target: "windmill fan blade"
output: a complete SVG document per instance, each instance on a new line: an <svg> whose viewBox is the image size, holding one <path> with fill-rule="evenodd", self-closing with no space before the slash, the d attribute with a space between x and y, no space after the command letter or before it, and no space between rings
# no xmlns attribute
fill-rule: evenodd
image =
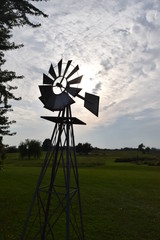
<svg viewBox="0 0 160 240"><path fill-rule="evenodd" d="M53 92L52 94L47 100L44 105L46 105L44 107L49 109L54 107L56 100L57 94L56 96Z"/></svg>
<svg viewBox="0 0 160 240"><path fill-rule="evenodd" d="M65 75L68 70L70 65L71 65L72 60L69 60L67 63L66 67L63 74L63 77L65 77Z"/></svg>
<svg viewBox="0 0 160 240"><path fill-rule="evenodd" d="M66 89L66 91L72 95L74 97L78 95L78 93L83 89L79 88L75 88L67 86Z"/></svg>
<svg viewBox="0 0 160 240"><path fill-rule="evenodd" d="M41 95L39 98L41 102L45 105L45 100Z"/></svg>
<svg viewBox="0 0 160 240"><path fill-rule="evenodd" d="M63 94L56 95L54 94L50 97L45 105L45 109L46 108L53 111L63 110L66 106L74 103L75 101L65 92L61 93Z"/></svg>
<svg viewBox="0 0 160 240"><path fill-rule="evenodd" d="M39 87L42 97L44 100L45 101L47 101L49 97L53 94L52 87L52 85L40 85Z"/></svg>
<svg viewBox="0 0 160 240"><path fill-rule="evenodd" d="M62 59L61 59L58 64L58 70L59 76L61 76L62 64Z"/></svg>
<svg viewBox="0 0 160 240"><path fill-rule="evenodd" d="M72 80L68 81L68 85L72 84L76 84L80 83L83 76L84 75L80 76Z"/></svg>
<svg viewBox="0 0 160 240"><path fill-rule="evenodd" d="M75 73L79 70L79 66L77 65L72 71L66 78L67 80L69 78Z"/></svg>
<svg viewBox="0 0 160 240"><path fill-rule="evenodd" d="M48 75L43 74L43 84L52 84L53 86L53 80L47 76Z"/></svg>
<svg viewBox="0 0 160 240"><path fill-rule="evenodd" d="M55 80L57 77L52 64L51 65L49 71L50 74Z"/></svg>
<svg viewBox="0 0 160 240"><path fill-rule="evenodd" d="M84 106L86 108L91 112L98 117L99 105L99 96L94 95L89 93L85 93L85 97Z"/></svg>

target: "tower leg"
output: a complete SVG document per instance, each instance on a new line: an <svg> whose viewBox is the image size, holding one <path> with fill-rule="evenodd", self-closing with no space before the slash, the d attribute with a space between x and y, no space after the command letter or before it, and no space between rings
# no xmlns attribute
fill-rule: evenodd
<svg viewBox="0 0 160 240"><path fill-rule="evenodd" d="M69 240L70 238L70 211L69 213L70 209L70 137L69 130L70 132L69 115L69 108L67 108L66 111L67 118L66 129L66 138L67 142L66 151L67 149L66 153L67 159L66 157L67 174L66 191L66 240Z"/></svg>

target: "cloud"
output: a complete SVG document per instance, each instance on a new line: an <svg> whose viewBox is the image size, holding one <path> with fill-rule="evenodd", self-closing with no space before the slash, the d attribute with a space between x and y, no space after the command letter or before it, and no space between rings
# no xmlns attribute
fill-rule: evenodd
<svg viewBox="0 0 160 240"><path fill-rule="evenodd" d="M80 74L84 74L82 86L88 83L87 90L92 93L100 95L100 115L98 119L92 119L90 114L83 107L83 103L76 100L73 109L77 117L83 117L84 121L90 120L89 126L86 127L86 131L90 131L96 127L96 123L100 126L110 127L119 120L127 116L135 116L133 120L143 119L143 112L149 113L147 109L154 109L150 113L156 117L150 120L158 122L159 117L160 73L160 55L159 46L160 24L160 2L156 0L152 2L148 0L144 1L139 1L135 0L131 1L100 1L92 0L86 3L86 0L75 1L71 0L67 1L63 0L62 2L54 1L34 3L49 14L49 18L45 19L39 18L42 22L42 28L32 29L26 27L14 30L14 42L26 44L24 48L6 53L7 61L6 67L15 71L19 74L25 75L24 81L15 80L18 86L17 95L22 96L21 107L16 111L19 112L17 119L27 128L22 119L31 112L32 119L37 117L32 114L38 110L38 114L42 112L46 113L38 99L40 95L38 85L42 84L42 77L43 73L47 74L50 64L56 65L62 57L66 63L69 59L73 59L73 64L80 66ZM21 115L23 107L25 111Z"/></svg>
<svg viewBox="0 0 160 240"><path fill-rule="evenodd" d="M98 82L93 90L93 94L97 94L101 89L101 87L102 83L100 81L99 84Z"/></svg>

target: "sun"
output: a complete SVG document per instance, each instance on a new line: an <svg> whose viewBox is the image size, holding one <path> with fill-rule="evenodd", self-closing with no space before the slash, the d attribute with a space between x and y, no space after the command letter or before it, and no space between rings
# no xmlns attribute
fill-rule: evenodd
<svg viewBox="0 0 160 240"><path fill-rule="evenodd" d="M89 65L87 64L81 67L81 72L83 75L83 76L80 86L83 90L83 91L88 92L88 91L91 92L92 92L92 91L94 87L95 74L95 70Z"/></svg>

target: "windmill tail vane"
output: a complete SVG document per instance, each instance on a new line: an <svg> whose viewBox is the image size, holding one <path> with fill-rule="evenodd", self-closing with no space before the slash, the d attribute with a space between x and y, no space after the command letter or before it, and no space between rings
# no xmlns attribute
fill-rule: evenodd
<svg viewBox="0 0 160 240"><path fill-rule="evenodd" d="M43 73L43 85L39 86L41 95L39 98L46 109L53 111L58 111L58 116L42 116L43 119L53 122L55 124L52 134L50 147L49 147L38 179L37 184L24 227L21 238L21 240L27 240L31 239L42 240L56 240L60 239L65 240L85 240L80 193L80 189L78 171L73 124L84 125L86 124L75 117L72 117L71 106L75 102L74 98L77 97L84 101L84 107L98 117L99 105L99 97L95 95L86 92L84 97L79 94L82 89L73 86L80 83L83 76L78 75L79 66L73 67L70 60L64 64L61 59L55 68L51 63L49 70L49 76Z"/></svg>

